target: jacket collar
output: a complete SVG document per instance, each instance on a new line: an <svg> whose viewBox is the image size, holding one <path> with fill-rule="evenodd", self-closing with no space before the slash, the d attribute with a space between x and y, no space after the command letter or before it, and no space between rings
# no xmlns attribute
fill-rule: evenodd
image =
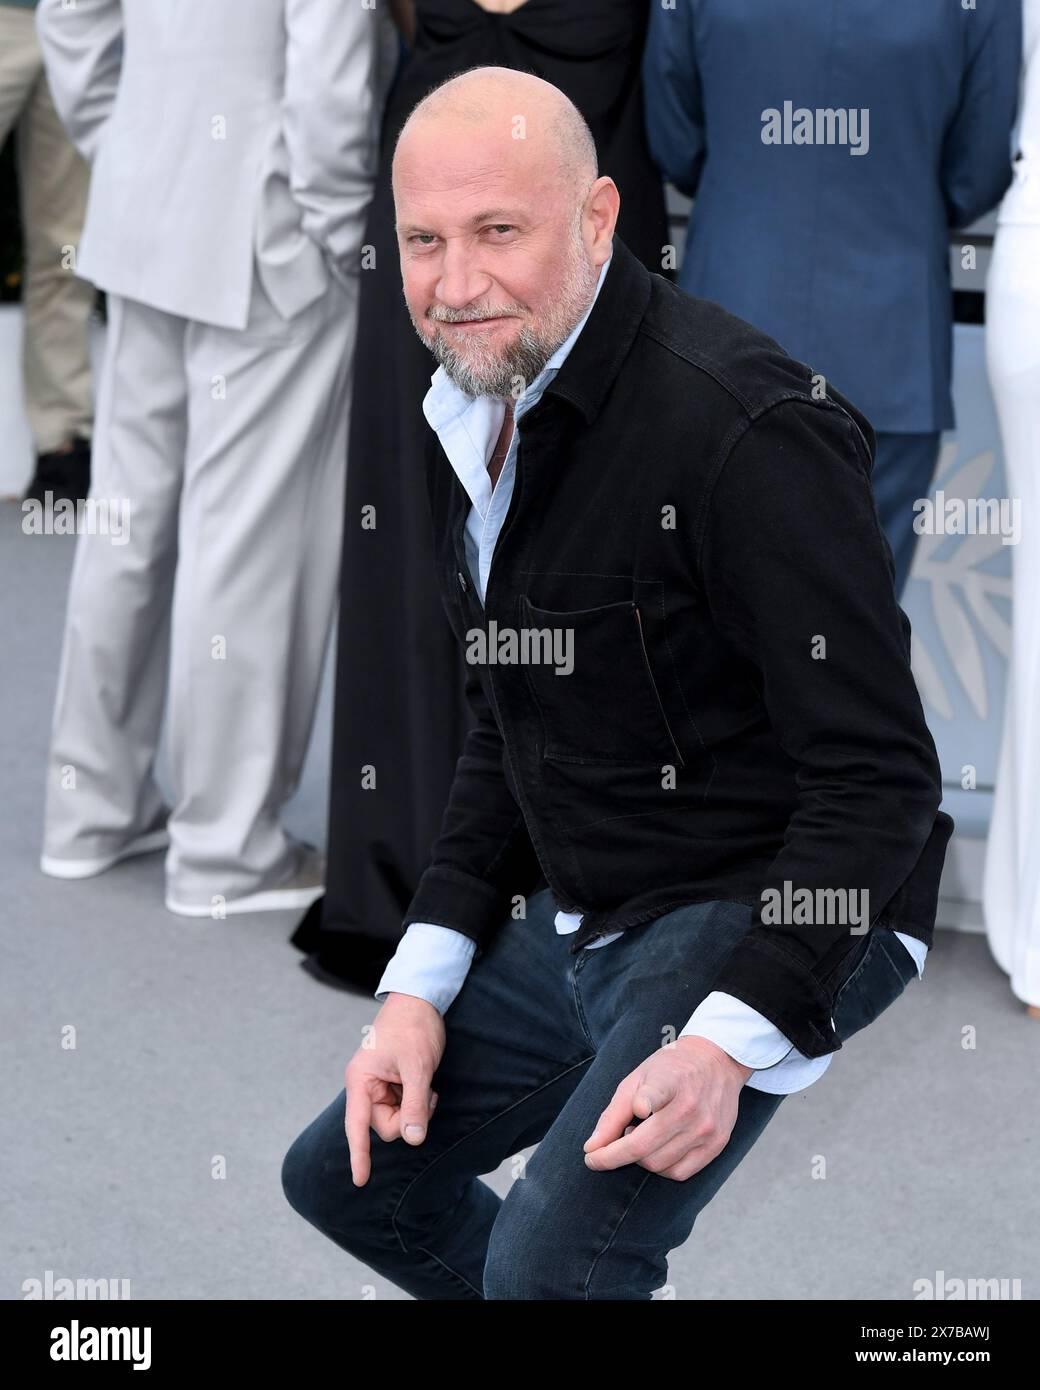
<svg viewBox="0 0 1040 1390"><path fill-rule="evenodd" d="M545 389L544 395L554 395L569 402L579 410L588 425L594 421L628 353L645 313L651 293L651 274L615 232L610 268L585 323L558 372Z"/></svg>

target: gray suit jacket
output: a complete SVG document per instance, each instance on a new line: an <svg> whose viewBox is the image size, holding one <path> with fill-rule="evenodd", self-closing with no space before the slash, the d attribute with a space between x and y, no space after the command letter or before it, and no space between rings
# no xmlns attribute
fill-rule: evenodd
<svg viewBox="0 0 1040 1390"><path fill-rule="evenodd" d="M247 320L255 267L277 311L289 318L326 290L329 275L357 276L366 214L374 187L381 110L397 64L398 45L385 0L374 9L357 0L80 0L69 9L60 0L40 0L37 28L56 107L74 142L92 165L91 190L76 270L102 288L187 318L240 330Z"/></svg>

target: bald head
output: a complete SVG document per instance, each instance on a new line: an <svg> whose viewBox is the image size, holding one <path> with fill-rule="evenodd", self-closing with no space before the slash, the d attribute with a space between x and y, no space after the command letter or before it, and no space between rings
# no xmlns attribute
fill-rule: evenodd
<svg viewBox="0 0 1040 1390"><path fill-rule="evenodd" d="M471 394L517 395L566 338L592 301L600 266L609 257L619 206L617 188L608 176L599 176L595 143L583 116L561 90L539 77L507 68L484 66L460 73L434 88L411 112L394 147L392 178L405 298L416 331L456 382Z"/></svg>
<svg viewBox="0 0 1040 1390"><path fill-rule="evenodd" d="M400 133L397 148L424 122L433 122L432 129L446 138L454 136L464 139L478 128L497 130L512 142L524 142L525 151L569 190L572 197L582 198L599 174L595 141L581 112L558 87L534 75L503 67L481 66L456 75L436 86L414 107Z"/></svg>

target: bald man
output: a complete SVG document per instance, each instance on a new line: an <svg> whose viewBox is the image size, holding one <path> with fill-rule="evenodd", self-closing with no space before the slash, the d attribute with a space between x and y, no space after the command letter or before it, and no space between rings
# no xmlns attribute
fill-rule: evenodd
<svg viewBox="0 0 1040 1390"><path fill-rule="evenodd" d="M875 1019L919 972L932 937L939 874L953 821L942 813L939 767L909 668L909 626L894 597L892 562L868 488L873 434L865 417L749 325L651 275L615 234L620 198L578 113L560 92L532 75L482 67L443 83L412 112L394 152L393 177L403 289L414 327L439 363L422 406L432 432L427 474L443 606L465 654L476 724L460 757L441 832L375 996L383 1005L346 1069L345 1088L294 1142L283 1161L283 1188L294 1209L370 1269L422 1299L648 1299L667 1279L667 1259L788 1094L815 1082L843 1042ZM516 1179L504 1201L478 1178L510 1158Z"/></svg>

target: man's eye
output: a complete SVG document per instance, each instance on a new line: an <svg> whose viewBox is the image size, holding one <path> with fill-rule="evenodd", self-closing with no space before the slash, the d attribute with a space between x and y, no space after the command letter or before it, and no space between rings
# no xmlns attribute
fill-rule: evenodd
<svg viewBox="0 0 1040 1390"><path fill-rule="evenodd" d="M496 232L509 232L515 229L511 224L496 224L489 229Z"/></svg>
<svg viewBox="0 0 1040 1390"><path fill-rule="evenodd" d="M414 234L408 239L412 242L420 241L423 244L428 244L430 241L435 240L434 234Z"/></svg>

